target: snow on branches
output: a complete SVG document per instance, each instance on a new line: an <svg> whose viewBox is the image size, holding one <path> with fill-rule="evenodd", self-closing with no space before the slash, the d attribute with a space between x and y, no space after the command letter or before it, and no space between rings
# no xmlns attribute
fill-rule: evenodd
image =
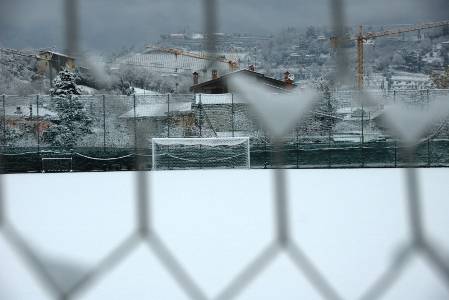
<svg viewBox="0 0 449 300"><path fill-rule="evenodd" d="M76 75L66 70L62 70L54 80L54 88L50 90L52 97L52 105L58 116L57 121L43 133L44 141L48 142L52 146L70 149L74 148L81 139L88 134L92 134L92 120L85 110L85 104L76 96L82 94L75 81Z"/></svg>

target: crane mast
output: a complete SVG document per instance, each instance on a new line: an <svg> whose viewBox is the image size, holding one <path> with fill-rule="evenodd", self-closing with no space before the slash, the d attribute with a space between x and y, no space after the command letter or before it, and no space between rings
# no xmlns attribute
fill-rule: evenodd
<svg viewBox="0 0 449 300"><path fill-rule="evenodd" d="M364 43L363 28L361 25L359 28L359 33L357 39L357 87L359 90L363 89L364 83Z"/></svg>
<svg viewBox="0 0 449 300"><path fill-rule="evenodd" d="M364 86L364 44L366 41L381 37L388 36L417 31L441 27L449 25L449 21L442 21L438 22L427 23L421 24L410 27L401 28L393 30L389 30L380 32L371 32L363 33L363 26L360 26L357 36L353 38L344 37L340 37L334 36L330 38L332 48L337 48L342 42L351 41L356 41L357 53L357 67L356 72L357 88L361 90Z"/></svg>

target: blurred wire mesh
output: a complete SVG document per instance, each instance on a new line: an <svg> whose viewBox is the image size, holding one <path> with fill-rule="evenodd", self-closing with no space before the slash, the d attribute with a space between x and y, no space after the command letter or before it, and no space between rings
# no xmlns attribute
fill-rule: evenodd
<svg viewBox="0 0 449 300"><path fill-rule="evenodd" d="M81 99L92 114L96 130L74 153L60 153L61 158L77 156L86 159L92 158L88 152L83 153L82 146L110 148L135 148L132 153L117 150L116 158L127 159L136 171L150 169L151 163L147 137L152 124L145 123L143 116L150 114L166 119L163 128L156 128L162 137L217 137L216 129L222 126L234 136L253 130L267 117L259 112L247 113L248 107L231 95L231 103L224 104L218 111L204 99L169 98L173 95L121 97L107 100L103 97ZM281 113L294 119L296 124L287 130L292 134L285 138L284 129L276 131L277 122L268 122L268 128L260 129L262 143L266 149L268 140L274 151L270 152L270 158L264 158L264 166L268 164L276 169L272 173L274 212L275 240L259 253L229 284L215 299L234 299L281 253L285 253L295 268L307 278L323 299L343 299L332 282L327 279L291 236L290 217L291 212L286 171L282 169L289 157L283 149L286 138L288 147L294 147L296 155L296 167L307 152L300 150L313 135L303 135L303 125L309 114L326 114L326 112L307 109L299 112L287 101ZM35 253L31 244L21 237L10 221L4 209L4 196L0 197L0 219L1 233L27 264L30 271L35 273L54 299L72 299L82 292L92 287L99 278L105 275L134 251L140 243L148 246L185 293L192 299L210 299L193 279L188 269L182 265L165 244L164 239L153 228L152 217L151 202L148 183L149 172L137 172L135 177L137 196L135 207L135 230L85 274L72 282L59 282L51 275ZM427 232L422 219L422 207L418 175L415 169L407 168L404 172L406 187L407 211L412 238L410 242L391 264L390 268L369 287L359 299L381 299L384 293L394 285L412 256L420 255L444 281L449 289L449 263L440 248L427 238ZM426 160L425 166L432 159L427 148L427 158L421 159L416 142L401 144L401 136L397 136L392 145L383 148L385 157L394 156L394 166L403 162L409 167ZM29 115L52 117L50 112L45 116L46 109L50 104L51 98L40 96L18 97L9 96L2 99L4 120L2 130L7 131L6 118L9 100L14 104L16 110L28 110ZM67 53L74 55L80 54L78 0L65 0ZM348 96L349 101L360 101L362 109L354 113L353 126L362 128L365 133L360 138L360 160L362 165L370 163L366 158L370 147L364 145L372 138L368 125L364 131L365 122L372 116L366 116L363 104L371 95L358 94ZM216 55L217 1L203 0L206 40L205 47L211 56ZM419 91L412 94L394 92L383 96L377 105L386 105L390 102L397 103L402 98L419 106L430 101L432 91ZM343 37L345 22L344 15L345 7L343 1L330 1L332 23L337 39ZM347 83L351 75L347 67L348 59L337 43L336 66L335 78ZM50 149L41 145L40 137L39 133L21 141L23 149L27 148L44 156ZM338 148L334 140L324 137L320 146L310 151L318 151L321 146L329 150ZM196 113L174 114L185 111L184 107L194 104L199 108ZM439 130L417 138L430 141L441 134ZM247 122L235 121L235 114L251 115ZM280 95L266 94L267 102L282 100ZM199 127L189 131L184 129L187 122L197 122ZM43 126L44 120L38 120L38 130ZM333 151L329 151L329 166L332 161ZM60 149L54 149L51 154L52 158ZM432 124L431 128L448 125ZM313 100L298 97L299 101ZM2 169L8 168L2 160ZM236 86L243 91L248 87ZM329 128L328 137L334 135ZM207 68L215 68L212 62ZM6 142L6 132L2 137Z"/></svg>

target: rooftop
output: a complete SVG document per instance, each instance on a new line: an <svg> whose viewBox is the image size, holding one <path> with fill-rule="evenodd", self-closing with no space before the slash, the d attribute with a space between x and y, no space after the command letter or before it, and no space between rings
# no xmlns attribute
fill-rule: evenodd
<svg viewBox="0 0 449 300"><path fill-rule="evenodd" d="M71 59L75 59L74 57L64 54L50 50L44 50L40 51L38 56L44 54L49 53L53 55L67 58Z"/></svg>
<svg viewBox="0 0 449 300"><path fill-rule="evenodd" d="M296 85L292 83L291 84L284 81L264 76L264 74L253 71L246 69L231 72L223 75L217 78L194 85L189 89L192 91L196 91L200 90L204 87L216 85L227 85L227 79L235 75L244 73L254 77L265 85L276 89L283 90L287 91L291 86L296 87Z"/></svg>
<svg viewBox="0 0 449 300"><path fill-rule="evenodd" d="M149 104L137 105L134 113L134 109L131 110L121 115L119 118L134 118L134 116L138 118L151 117L166 117L168 114L168 108L170 111L170 113L190 113L192 109L192 105L191 102L183 102L181 103L170 103L170 107L165 103L157 103Z"/></svg>

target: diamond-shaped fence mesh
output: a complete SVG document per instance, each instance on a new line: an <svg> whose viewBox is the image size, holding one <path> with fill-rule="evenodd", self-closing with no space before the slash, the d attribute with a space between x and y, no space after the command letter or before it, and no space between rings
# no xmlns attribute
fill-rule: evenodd
<svg viewBox="0 0 449 300"><path fill-rule="evenodd" d="M429 133L415 145L404 144L396 137L381 135L372 127L379 116L361 103L357 92L332 90L329 97L321 97L322 101L282 137L271 135L244 100L233 94L213 95L186 95L82 96L78 97L92 123L92 132L86 135L72 148L55 147L48 144L42 132L61 117L55 112L53 99L48 96L1 96L2 132L2 168L4 172L45 171L53 168L73 171L94 170L148 170L152 168L151 138L212 138L251 137L250 147L251 165L272 169L274 227L274 240L264 247L229 283L223 290L212 298L203 290L201 283L194 280L190 269L183 265L165 243L164 237L154 228L152 218L159 213L153 206L154 200L150 195L149 172L136 172L135 226L117 247L108 250L95 266L69 282L60 280L50 273L30 241L23 238L13 219L5 209L4 176L0 182L2 194L0 200L0 232L54 299L72 299L95 286L98 279L105 276L143 245L149 248L160 263L190 299L234 299L239 295L281 254L285 254L293 266L311 285L323 299L344 299L337 286L320 271L316 262L305 254L300 243L293 238L291 227L292 202L289 198L287 172L282 168L321 167L378 167L407 166L405 173L408 224L411 235L410 241L393 260L390 267L365 290L360 299L380 299L401 276L404 269L415 255L422 256L449 289L449 263L446 253L430 239L425 225L417 171L410 166L447 166L449 159L447 155L448 122L433 124ZM397 103L406 103L425 111L437 96L448 98L448 91L420 90L416 91L389 91L372 97L383 99L375 105L386 106ZM66 0L68 53L79 52L77 1ZM216 52L217 12L216 1L204 0L204 9L208 52ZM337 36L343 36L345 23L343 16L345 10L342 1L330 1L333 28ZM346 53L337 47L335 58L336 77L344 81L348 76ZM330 101L338 103L334 111L326 110Z"/></svg>

